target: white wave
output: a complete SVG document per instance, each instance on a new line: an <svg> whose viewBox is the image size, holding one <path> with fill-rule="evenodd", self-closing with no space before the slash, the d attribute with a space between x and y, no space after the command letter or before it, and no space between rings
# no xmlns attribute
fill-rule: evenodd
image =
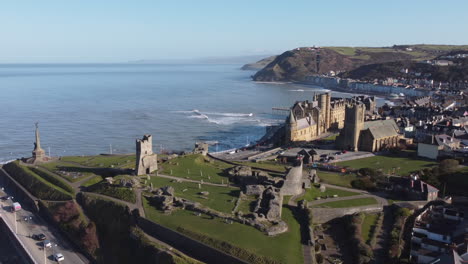
<svg viewBox="0 0 468 264"><path fill-rule="evenodd" d="M268 119L263 120L256 118L254 113L242 113L220 112L209 112L199 111L198 109L194 109L190 111L174 111L180 113L191 114L186 117L194 119L200 119L208 121L210 123L218 125L224 125L229 126L227 125L244 124L251 124L256 126L260 126L264 127L272 124L277 121L266 120Z"/></svg>
<svg viewBox="0 0 468 264"><path fill-rule="evenodd" d="M15 161L15 159L11 159L13 160L0 161L0 165L2 165Z"/></svg>
<svg viewBox="0 0 468 264"><path fill-rule="evenodd" d="M208 116L204 115L205 114L201 114L199 115L190 115L189 118L193 118L204 119L209 119Z"/></svg>
<svg viewBox="0 0 468 264"><path fill-rule="evenodd" d="M306 90L300 89L292 89L294 90L290 90L288 91L295 92L303 92Z"/></svg>

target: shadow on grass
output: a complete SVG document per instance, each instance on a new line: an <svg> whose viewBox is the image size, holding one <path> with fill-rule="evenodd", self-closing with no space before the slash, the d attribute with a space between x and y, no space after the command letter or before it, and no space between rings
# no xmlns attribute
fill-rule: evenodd
<svg viewBox="0 0 468 264"><path fill-rule="evenodd" d="M286 204L282 206L288 209L292 212L294 219L298 222L300 226L301 240L301 244L306 245L308 244L308 242L311 238L309 233L308 222L304 212L302 212L298 207L294 207Z"/></svg>

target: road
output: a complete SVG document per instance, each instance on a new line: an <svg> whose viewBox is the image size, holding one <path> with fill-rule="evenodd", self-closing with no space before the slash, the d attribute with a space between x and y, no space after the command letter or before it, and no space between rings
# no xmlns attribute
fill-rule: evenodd
<svg viewBox="0 0 468 264"><path fill-rule="evenodd" d="M1 216L14 232L15 230L15 221L17 225L17 238L21 241L36 263L56 263L53 259L53 254L58 253L62 253L64 256L64 260L60 263L74 263L72 264L90 263L86 259L75 252L73 247L53 228L50 227L43 219L29 211L23 209L15 213L9 212L8 210L11 205L11 200L0 200L0 218ZM46 238L51 241L53 246L47 249L44 254L42 243L32 239L31 235L40 233L45 234ZM5 192L0 191L0 197L8 195L7 189ZM28 221L23 220L26 217ZM33 220L29 220L30 217Z"/></svg>

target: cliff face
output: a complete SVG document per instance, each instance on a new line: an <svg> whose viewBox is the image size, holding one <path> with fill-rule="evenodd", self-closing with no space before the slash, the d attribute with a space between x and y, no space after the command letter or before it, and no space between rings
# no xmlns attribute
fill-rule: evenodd
<svg viewBox="0 0 468 264"><path fill-rule="evenodd" d="M241 69L242 70L258 70L262 69L267 65L273 61L277 56L275 55L276 56L271 56L258 61L253 63L249 63L242 66Z"/></svg>
<svg viewBox="0 0 468 264"><path fill-rule="evenodd" d="M298 49L291 51L287 51L277 57L263 69L259 71L253 76L253 80L258 81L266 81L270 82L277 81L299 81L303 80L305 76L313 74L320 74L327 73L331 71L343 71L351 69L356 64L355 60L347 56L338 53L332 50L322 49Z"/></svg>

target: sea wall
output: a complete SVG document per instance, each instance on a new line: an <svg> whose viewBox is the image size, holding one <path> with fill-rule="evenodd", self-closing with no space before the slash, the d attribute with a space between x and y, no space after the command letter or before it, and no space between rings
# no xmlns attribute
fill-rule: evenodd
<svg viewBox="0 0 468 264"><path fill-rule="evenodd" d="M234 264L246 264L246 262L224 253L218 250L175 231L162 226L156 223L141 217L137 217L137 224L143 231L152 236L194 258L209 264L213 263Z"/></svg>
<svg viewBox="0 0 468 264"><path fill-rule="evenodd" d="M374 94L382 94L386 95L393 94L398 94L402 93L406 96L414 96L418 97L422 96L426 96L430 94L430 91L419 89L400 87L385 85L378 85L370 83L357 81L348 79L344 79L337 77L308 76L307 76L304 81L305 84L311 84L323 87L328 89L337 90L345 92L365 93Z"/></svg>

